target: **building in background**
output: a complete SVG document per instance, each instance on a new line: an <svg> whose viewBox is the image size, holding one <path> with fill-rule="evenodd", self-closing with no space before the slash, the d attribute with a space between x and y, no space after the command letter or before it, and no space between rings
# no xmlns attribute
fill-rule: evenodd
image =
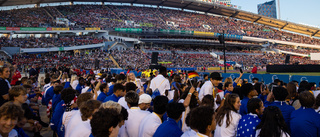
<svg viewBox="0 0 320 137"><path fill-rule="evenodd" d="M273 18L277 18L277 14L276 3L276 1L274 0L260 4L258 4L258 14L261 15L262 15Z"/></svg>
<svg viewBox="0 0 320 137"><path fill-rule="evenodd" d="M227 4L231 4L231 0L213 0L213 2L222 2Z"/></svg>

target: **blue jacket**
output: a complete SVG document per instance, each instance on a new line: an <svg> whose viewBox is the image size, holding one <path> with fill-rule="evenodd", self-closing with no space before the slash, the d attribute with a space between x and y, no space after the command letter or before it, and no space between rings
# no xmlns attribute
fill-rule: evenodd
<svg viewBox="0 0 320 137"><path fill-rule="evenodd" d="M48 106L49 101L53 98L54 94L54 88L52 85L47 91L43 99L43 101L44 105Z"/></svg>
<svg viewBox="0 0 320 137"><path fill-rule="evenodd" d="M62 99L61 98L61 94L54 94L53 98L52 99L52 110L54 110L56 106Z"/></svg>
<svg viewBox="0 0 320 137"><path fill-rule="evenodd" d="M247 104L250 99L248 97L244 97L241 102L240 111L241 116L243 116L247 114L248 114L247 108Z"/></svg>
<svg viewBox="0 0 320 137"><path fill-rule="evenodd" d="M179 128L178 124L174 119L170 118L168 118L167 121L163 122L157 129L153 136L154 137L180 137L183 133L181 129L182 128Z"/></svg>
<svg viewBox="0 0 320 137"><path fill-rule="evenodd" d="M290 129L290 118L291 114L295 109L295 108L291 106L286 104L286 102L282 101L284 102L270 102L266 101L265 103L265 107L271 106L275 106L279 108L281 111L283 116L288 128Z"/></svg>
<svg viewBox="0 0 320 137"><path fill-rule="evenodd" d="M111 101L118 102L118 101L120 98L119 96L118 98L115 94L111 94L113 95L106 97L104 101L103 102Z"/></svg>
<svg viewBox="0 0 320 137"><path fill-rule="evenodd" d="M301 108L292 112L291 117L290 123L291 133L291 137L320 137L320 114L316 113L314 109L301 107Z"/></svg>
<svg viewBox="0 0 320 137"><path fill-rule="evenodd" d="M50 126L53 131L58 132L56 131L60 130L59 124L61 120L66 107L63 105L65 104L63 100L61 100L57 105L53 112L52 117L50 121Z"/></svg>
<svg viewBox="0 0 320 137"><path fill-rule="evenodd" d="M255 137L256 132L256 128L258 124L259 124L261 120L259 118L256 114L249 114L242 116L242 117L239 121L239 123L237 129L237 137L251 137L249 136Z"/></svg>

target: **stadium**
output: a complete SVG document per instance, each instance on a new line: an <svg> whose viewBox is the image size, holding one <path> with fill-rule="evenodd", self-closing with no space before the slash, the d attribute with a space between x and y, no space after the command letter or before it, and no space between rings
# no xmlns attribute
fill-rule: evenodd
<svg viewBox="0 0 320 137"><path fill-rule="evenodd" d="M76 90L81 87L76 95L84 93L81 89L88 87L85 92L91 92L97 101L98 95L95 91L103 92L102 83L116 82L120 75L124 74L128 83L133 79L137 89L141 90L153 97L155 92L152 88L152 78L162 73L161 68L166 67L170 89L175 88L177 92L165 93L168 98L176 101L182 97L182 86L173 85L176 74L189 87L198 87L199 96L206 76L209 76L209 82L214 72L218 72L223 78L219 88L214 84L211 88L224 91L226 79L231 77L231 82L238 82L232 87L236 88L247 82L252 84L257 78L264 86L271 85L277 85L277 79L285 88L291 81L298 85L307 81L307 86L302 86L304 90L314 90L313 95L317 98L316 85L320 83L319 65L320 35L320 28L300 24L272 18L241 10L234 5L208 0L73 0L28 0L24 1L10 0L0 0L0 42L1 48L0 52L1 66L9 65L11 73L9 77L12 87L18 80L21 85L30 85L30 89L36 95L35 104L40 98L44 100L48 94L45 85L49 83L53 84L57 83L65 85L69 82L69 86ZM58 116L53 112L53 93L50 104L48 99L45 104L50 122L50 128L41 129L35 126L29 131L21 127L15 128L17 131L26 130L29 136L76 136L81 135L67 130L59 132L58 127L52 127L52 123L61 126L61 122L55 123L55 116L61 118L63 113ZM195 72L199 86L191 82L190 72ZM39 117L47 117L43 110L35 105ZM114 127L118 132L120 137L123 129ZM47 88L52 86L52 94L55 86L48 84ZM1 97L0 103L8 99ZM16 76L15 71L19 72L20 77ZM164 81L157 81L161 86ZM41 120L36 119L34 125ZM42 123L41 127L49 127ZM111 83L106 89L111 89ZM239 90L241 101L243 99ZM211 89L211 94L216 98ZM134 76L130 76L133 72Z"/></svg>

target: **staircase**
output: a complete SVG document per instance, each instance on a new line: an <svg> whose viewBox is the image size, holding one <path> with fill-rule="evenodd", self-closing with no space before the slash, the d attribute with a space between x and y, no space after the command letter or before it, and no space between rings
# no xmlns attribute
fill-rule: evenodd
<svg viewBox="0 0 320 137"><path fill-rule="evenodd" d="M55 20L55 19L46 8L43 8L43 9L47 14L48 15L53 19L51 20Z"/></svg>
<svg viewBox="0 0 320 137"><path fill-rule="evenodd" d="M121 19L112 9L107 6L103 6L105 7L110 11L119 19Z"/></svg>
<svg viewBox="0 0 320 137"><path fill-rule="evenodd" d="M118 44L118 42L116 42L107 49L110 50L114 47L114 46Z"/></svg>
<svg viewBox="0 0 320 137"><path fill-rule="evenodd" d="M109 57L118 68L121 68L117 62L112 56L113 55L109 55Z"/></svg>
<svg viewBox="0 0 320 137"><path fill-rule="evenodd" d="M166 23L166 22L162 17L161 18L159 14L156 14L159 19L163 22ZM155 9L155 12L153 13L157 13L158 12L156 11L161 12L159 9Z"/></svg>

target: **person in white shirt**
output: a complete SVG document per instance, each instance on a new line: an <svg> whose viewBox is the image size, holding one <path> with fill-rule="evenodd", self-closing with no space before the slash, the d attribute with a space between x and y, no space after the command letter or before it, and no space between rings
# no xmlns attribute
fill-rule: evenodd
<svg viewBox="0 0 320 137"><path fill-rule="evenodd" d="M154 91L157 89L159 90L160 94L161 95L165 95L166 91L169 91L170 89L170 85L169 80L164 77L167 76L167 71L166 67L161 67L160 70L160 74L156 76L156 77L151 80L150 88L153 92Z"/></svg>
<svg viewBox="0 0 320 137"><path fill-rule="evenodd" d="M215 116L215 112L213 108L208 106L201 106L192 110L188 115L188 126L192 127L191 128L191 130L189 130L183 133L181 137L207 137L211 136L211 132L216 128Z"/></svg>
<svg viewBox="0 0 320 137"><path fill-rule="evenodd" d="M24 113L21 107L14 104L12 103L14 102L8 102L4 104L0 107L0 137L17 137L18 135L17 131L13 129L18 122L18 119L22 117L23 117L23 113Z"/></svg>
<svg viewBox="0 0 320 137"><path fill-rule="evenodd" d="M139 96L139 100L138 105L141 110L148 110L150 108L150 104L152 100L151 96L147 94L142 94Z"/></svg>
<svg viewBox="0 0 320 137"><path fill-rule="evenodd" d="M211 79L208 81L206 81L200 89L199 97L199 101L200 99L201 101L204 96L210 94L208 95L213 95L215 98L215 94L217 93L217 88L216 88L222 80L222 78L220 74L221 73L216 72L212 72L209 77ZM214 91L215 93L213 93Z"/></svg>
<svg viewBox="0 0 320 137"><path fill-rule="evenodd" d="M65 137L70 137L70 134L77 125L79 125L80 121L81 123L82 121L80 110L71 110L73 111L65 112L64 113L62 118L62 122L65 128ZM77 105L79 109L83 103L93 98L93 94L88 92L89 93L84 93L79 95L76 102L76 106Z"/></svg>
<svg viewBox="0 0 320 137"><path fill-rule="evenodd" d="M129 117L128 115L128 120L126 120L124 126L121 127L119 134L120 137L137 137L139 133L139 127L142 119L147 116L151 112L140 110L140 108L138 106L139 96L136 92L130 91L132 92L128 92L125 96L125 99L129 107L128 111Z"/></svg>
<svg viewBox="0 0 320 137"><path fill-rule="evenodd" d="M91 84L90 81L85 81L85 87L81 90L81 94L88 92L89 89Z"/></svg>
<svg viewBox="0 0 320 137"><path fill-rule="evenodd" d="M214 137L232 137L236 136L237 127L241 118L241 115L236 112L240 109L240 107L241 105L239 96L236 94L230 93L232 94L227 95L225 100L224 103L220 104L223 106L218 110L216 117L217 126L214 135Z"/></svg>
<svg viewBox="0 0 320 137"><path fill-rule="evenodd" d="M154 104L154 112L150 114L149 114L142 120L140 124L138 137L152 137L155 132L162 122L161 119L164 114L166 111L166 107L168 103L168 98L164 96L159 96L155 97L155 98L153 102Z"/></svg>
<svg viewBox="0 0 320 137"><path fill-rule="evenodd" d="M78 77L75 75L74 74L71 78L71 86L73 89L77 89L76 88L79 83Z"/></svg>
<svg viewBox="0 0 320 137"><path fill-rule="evenodd" d="M93 113L95 113L99 108L101 104L101 102L97 100L89 100L82 104L80 108L82 122L78 122L80 123L70 132L70 137L89 137L91 133L91 128L90 121L92 118Z"/></svg>
<svg viewBox="0 0 320 137"><path fill-rule="evenodd" d="M137 86L140 91L143 91L143 85L140 79L136 78L134 73L132 72L128 74L127 78L127 82L132 82Z"/></svg>

